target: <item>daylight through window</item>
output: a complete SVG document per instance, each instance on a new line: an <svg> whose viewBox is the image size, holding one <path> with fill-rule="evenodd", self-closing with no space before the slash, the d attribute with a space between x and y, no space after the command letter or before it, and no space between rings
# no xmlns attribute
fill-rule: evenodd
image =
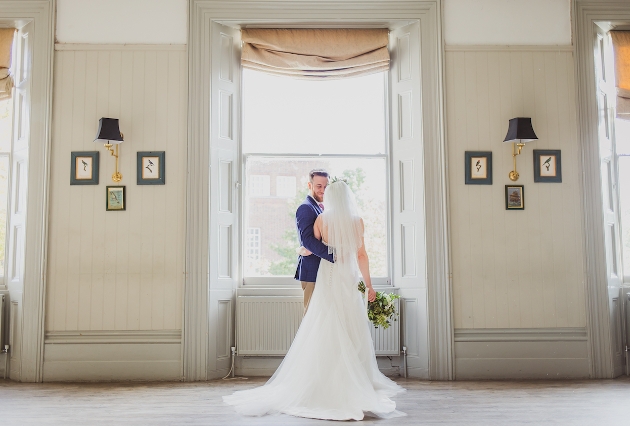
<svg viewBox="0 0 630 426"><path fill-rule="evenodd" d="M338 80L316 81L274 76L245 69L243 75L243 148L246 189L244 200L244 226L246 230L244 257L244 275L246 284L248 277L292 277L295 272L299 242L295 222L295 211L307 195L308 172L316 167L326 169L331 176L345 176L354 192L366 226L366 246L370 259L371 274L375 277L388 277L388 227L387 190L388 180L386 130L385 73Z"/></svg>

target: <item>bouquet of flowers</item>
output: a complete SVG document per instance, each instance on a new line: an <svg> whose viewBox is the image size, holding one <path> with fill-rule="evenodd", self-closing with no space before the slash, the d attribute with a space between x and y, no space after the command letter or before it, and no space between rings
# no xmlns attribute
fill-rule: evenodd
<svg viewBox="0 0 630 426"><path fill-rule="evenodd" d="M368 318L376 328L381 327L386 330L390 325L390 319L396 322L396 317L400 314L395 310L394 300L399 299L400 296L392 293L376 292L376 299L372 302L368 302ZM358 289L361 293L365 294L366 287L363 281L360 281L358 285Z"/></svg>

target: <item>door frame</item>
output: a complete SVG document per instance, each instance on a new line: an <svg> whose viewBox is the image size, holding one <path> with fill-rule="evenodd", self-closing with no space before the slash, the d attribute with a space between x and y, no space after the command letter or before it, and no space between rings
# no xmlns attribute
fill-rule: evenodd
<svg viewBox="0 0 630 426"><path fill-rule="evenodd" d="M453 380L453 342L448 205L446 159L443 69L442 7L441 0L417 1L365 0L310 1L290 0L265 1L189 0L189 84L186 258L186 280L183 301L183 356L185 381L204 380L217 376L218 371L208 371L208 359L215 356L208 351L209 311L208 301L209 291L209 192L210 118L211 22L235 25L246 22L267 23L313 23L331 21L336 25L345 24L356 26L379 23L386 25L394 21L401 25L420 20L421 30L421 67L423 128L419 129L424 135L424 156L426 255L421 261L426 264L427 306L427 324L417 324L426 330L429 364L426 378L437 380Z"/></svg>
<svg viewBox="0 0 630 426"><path fill-rule="evenodd" d="M598 132L598 112L597 108L594 45L596 38L595 22L609 21L613 22L626 21L630 24L630 3L599 0L573 0L573 28L576 62L575 71L577 87L578 139L581 152L583 223L584 229L585 277L587 330L590 360L590 378L612 378L614 374L613 354L607 283L604 226L604 217L602 207L603 196L602 192Z"/></svg>
<svg viewBox="0 0 630 426"><path fill-rule="evenodd" d="M28 153L28 183L26 199L26 210L24 268L24 278L21 338L20 382L42 382L46 281L46 261L47 247L49 170L51 142L52 86L54 37L56 0L21 1L17 0L0 0L0 22L34 21L31 96L29 130L30 139Z"/></svg>

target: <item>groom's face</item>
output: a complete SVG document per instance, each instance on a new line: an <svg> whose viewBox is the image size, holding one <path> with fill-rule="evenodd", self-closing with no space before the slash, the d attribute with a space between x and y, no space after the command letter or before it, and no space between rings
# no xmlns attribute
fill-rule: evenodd
<svg viewBox="0 0 630 426"><path fill-rule="evenodd" d="M309 194L319 203L323 202L324 193L326 188L328 184L328 178L323 176L317 176L317 175L313 177L313 181L308 183L309 190Z"/></svg>

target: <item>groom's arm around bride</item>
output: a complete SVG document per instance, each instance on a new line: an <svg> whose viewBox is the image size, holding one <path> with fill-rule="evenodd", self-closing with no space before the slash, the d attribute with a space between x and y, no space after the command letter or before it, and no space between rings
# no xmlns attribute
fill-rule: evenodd
<svg viewBox="0 0 630 426"><path fill-rule="evenodd" d="M314 236L313 226L316 219L322 212L322 207L323 195L328 182L328 174L322 170L312 170L309 175L309 194L304 201L298 208L296 212L296 225L298 232L300 245L304 247L312 253L312 255L304 256L300 255L298 259L298 263L294 279L301 281L302 287L304 291L304 312L306 312L315 283L321 258L334 263L333 255L328 253L328 247Z"/></svg>

